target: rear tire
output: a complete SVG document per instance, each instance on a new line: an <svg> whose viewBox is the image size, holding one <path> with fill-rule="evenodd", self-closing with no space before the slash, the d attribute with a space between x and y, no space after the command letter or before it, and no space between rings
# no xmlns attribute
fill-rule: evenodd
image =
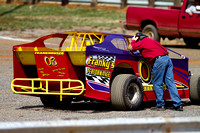
<svg viewBox="0 0 200 133"><path fill-rule="evenodd" d="M130 74L119 74L121 75L117 75L114 79L111 86L111 103L113 108L117 110L137 110L140 106L143 100L143 87L141 83L138 78L134 75Z"/></svg>
<svg viewBox="0 0 200 133"><path fill-rule="evenodd" d="M200 74L193 74L190 79L190 98L191 102L195 103L196 104L200 104Z"/></svg>
<svg viewBox="0 0 200 133"><path fill-rule="evenodd" d="M56 108L64 109L68 108L71 103L72 99L73 98L63 98L61 102L60 99L60 97L59 96L51 95L41 95L40 98L41 101L45 107L49 107Z"/></svg>
<svg viewBox="0 0 200 133"><path fill-rule="evenodd" d="M157 29L154 25L148 24L150 25L146 25L143 29L142 32L146 34L148 37L158 41L159 43L160 41L160 37L158 33Z"/></svg>

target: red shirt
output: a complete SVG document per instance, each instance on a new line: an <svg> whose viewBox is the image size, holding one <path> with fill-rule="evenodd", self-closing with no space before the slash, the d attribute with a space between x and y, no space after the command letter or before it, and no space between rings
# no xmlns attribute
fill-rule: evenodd
<svg viewBox="0 0 200 133"><path fill-rule="evenodd" d="M152 64L152 61L153 63L155 57L164 55L168 55L167 49L164 47L157 41L147 37L141 40L142 41L135 42L135 40L132 40L131 45L132 45L132 49L133 51L138 50L139 50L142 56L148 61L149 61L150 64Z"/></svg>

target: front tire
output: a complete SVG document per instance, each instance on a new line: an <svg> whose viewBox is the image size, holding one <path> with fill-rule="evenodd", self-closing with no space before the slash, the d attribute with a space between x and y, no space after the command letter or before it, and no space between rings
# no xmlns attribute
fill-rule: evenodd
<svg viewBox="0 0 200 133"><path fill-rule="evenodd" d="M117 75L114 79L111 86L111 103L113 108L117 110L137 110L140 106L143 100L143 87L141 83L138 78L134 75L130 74L119 74L121 75Z"/></svg>
<svg viewBox="0 0 200 133"><path fill-rule="evenodd" d="M148 37L158 41L159 43L160 41L160 37L158 33L157 29L154 25L148 24L150 25L146 25L143 29L142 32L146 34Z"/></svg>
<svg viewBox="0 0 200 133"><path fill-rule="evenodd" d="M195 103L200 104L200 74L193 74L190 79L190 98L191 102Z"/></svg>

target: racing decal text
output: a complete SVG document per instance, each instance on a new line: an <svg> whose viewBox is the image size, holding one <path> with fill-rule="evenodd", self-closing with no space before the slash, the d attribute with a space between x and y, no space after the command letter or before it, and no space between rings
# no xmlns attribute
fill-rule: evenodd
<svg viewBox="0 0 200 133"><path fill-rule="evenodd" d="M86 60L86 64L89 66L85 68L86 72L86 79L88 84L92 89L103 92L108 93L109 93L109 85L111 74L115 66L115 61L116 57L114 56L95 55L89 55ZM97 67L96 69L92 67Z"/></svg>
<svg viewBox="0 0 200 133"><path fill-rule="evenodd" d="M96 66L105 68L106 70L113 69L115 65L115 62L111 61L113 60L108 61L105 59L97 59L99 58L95 59L93 56L89 56L88 59L88 60L87 64L91 66Z"/></svg>
<svg viewBox="0 0 200 133"><path fill-rule="evenodd" d="M64 70L66 70L66 68L59 68L57 69L53 69L52 71L54 72Z"/></svg>
<svg viewBox="0 0 200 133"><path fill-rule="evenodd" d="M58 64L55 58L55 57L50 56L52 57L48 58L50 57L44 57L44 59L45 63L49 66L53 66L51 65L56 66L58 65Z"/></svg>
<svg viewBox="0 0 200 133"><path fill-rule="evenodd" d="M109 79L110 75L110 72L108 71L103 71L95 69L87 68L87 70L86 74L99 76L108 77Z"/></svg>
<svg viewBox="0 0 200 133"><path fill-rule="evenodd" d="M42 55L64 55L64 52L35 52L35 54Z"/></svg>

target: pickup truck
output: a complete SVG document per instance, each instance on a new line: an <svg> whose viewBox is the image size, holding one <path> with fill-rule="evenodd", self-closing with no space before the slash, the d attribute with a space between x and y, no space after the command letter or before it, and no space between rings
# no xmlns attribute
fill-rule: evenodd
<svg viewBox="0 0 200 133"><path fill-rule="evenodd" d="M170 40L177 38L183 38L187 46L192 47L197 47L199 42L200 42L200 14L195 13L191 16L187 13L185 11L189 5L193 3L196 0L183 0L182 5L183 6L171 6L167 9L154 8L144 7L137 7L129 6L127 9L126 18L126 22L124 22L124 27L129 30L137 30L141 31L145 33L150 37L160 42L160 38L164 38L163 39L167 38Z"/></svg>
<svg viewBox="0 0 200 133"><path fill-rule="evenodd" d="M69 32L56 33L44 36L30 43L13 46L13 69L14 78L11 84L11 88L14 93L32 96L40 97L41 101L45 107L68 108L72 101L83 101L81 100L91 101L98 100L111 103L113 109L120 110L136 110L140 108L142 101L151 101L156 99L152 83L152 74L151 67L142 57L139 52L133 52L132 54L127 50L127 46L130 42L133 36L129 35L100 32L67 31ZM194 101L199 101L200 89L197 87L199 79L193 76L191 78L188 69L188 58L174 51L168 49L171 54L175 54L177 58L172 58L174 69L174 77L178 92L181 98L189 98ZM164 99L170 99L169 92L166 86L164 86Z"/></svg>

